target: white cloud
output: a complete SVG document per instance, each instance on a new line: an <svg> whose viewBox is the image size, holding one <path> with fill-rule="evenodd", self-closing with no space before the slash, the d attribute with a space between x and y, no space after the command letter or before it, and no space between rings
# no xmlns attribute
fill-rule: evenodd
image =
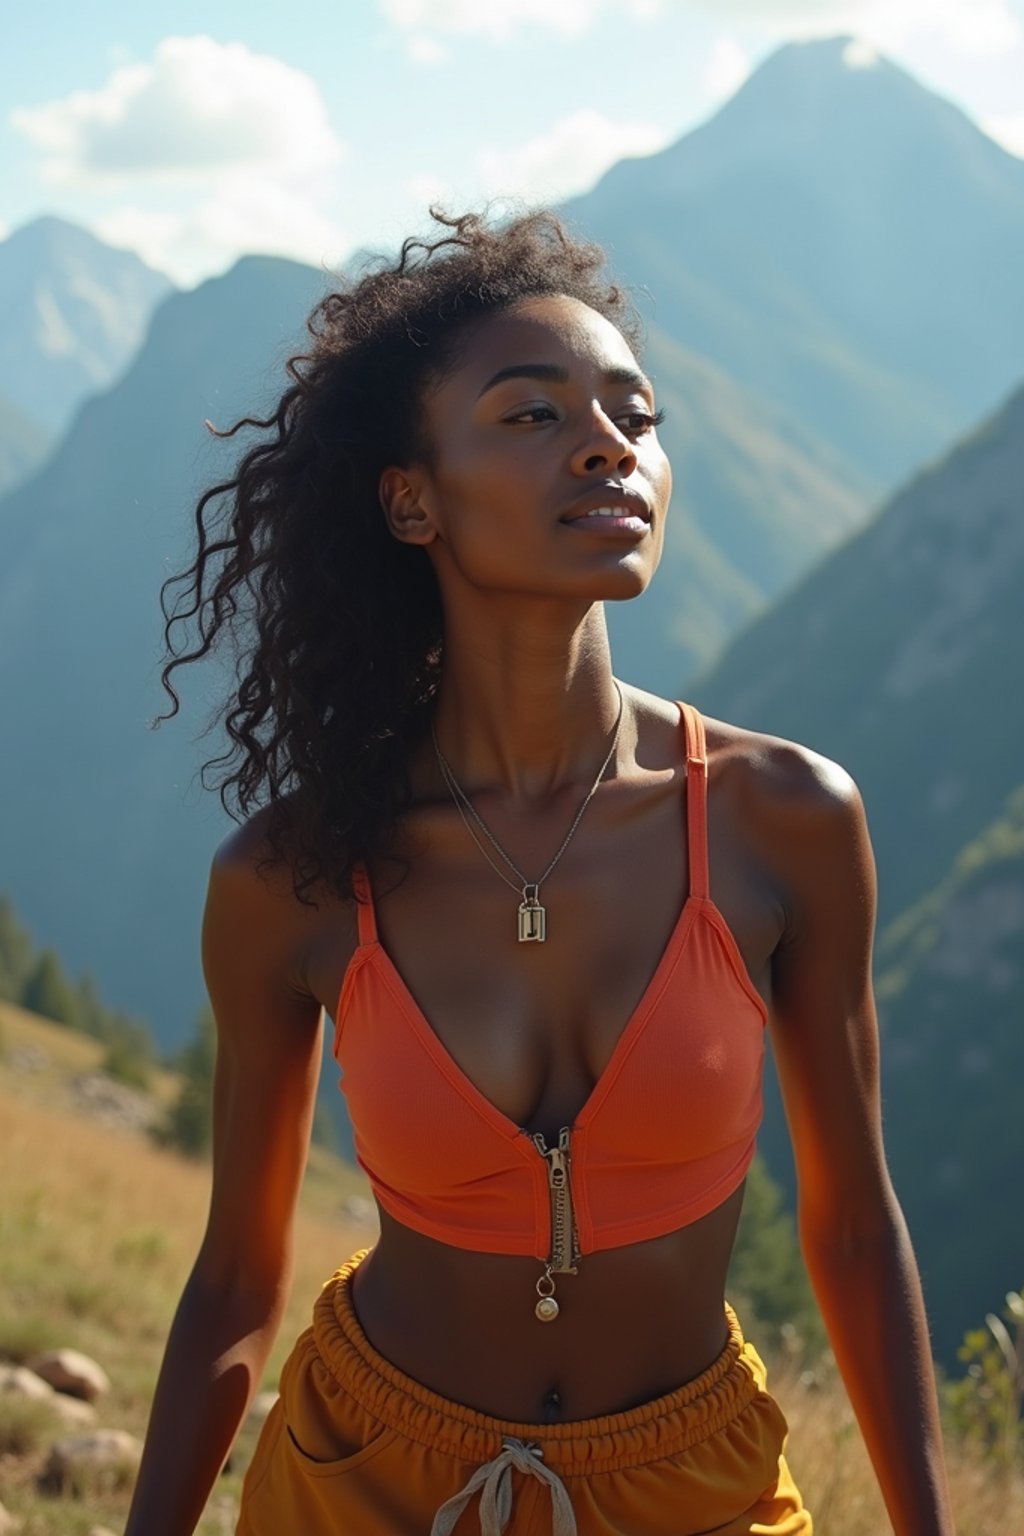
<svg viewBox="0 0 1024 1536"><path fill-rule="evenodd" d="M582 109L560 120L547 132L511 150L482 149L477 156L477 165L491 194L524 197L531 201L550 201L587 189L615 162L625 157L651 154L665 146L668 135L653 123L616 123L592 109Z"/></svg>
<svg viewBox="0 0 1024 1536"><path fill-rule="evenodd" d="M982 126L988 134L1010 152L1024 158L1024 113L1019 114L990 116L982 120Z"/></svg>
<svg viewBox="0 0 1024 1536"><path fill-rule="evenodd" d="M221 44L206 36L170 37L160 42L151 62L120 65L97 91L78 91L62 99L12 113L13 125L45 154L44 171L55 181L91 185L158 177L190 177L224 169L257 166L269 174L292 177L322 170L340 160L343 148L331 128L324 103L312 78L271 56L254 53L241 43Z"/></svg>
<svg viewBox="0 0 1024 1536"><path fill-rule="evenodd" d="M400 32L414 34L414 39L421 39L428 33L475 35L498 41L504 40L520 27L530 25L542 27L566 37L580 36L593 25L601 12L613 8L610 0L378 0L378 6L385 18ZM650 19L660 12L664 0L621 0L613 9L640 19Z"/></svg>
<svg viewBox="0 0 1024 1536"><path fill-rule="evenodd" d="M909 38L922 39L930 36L958 52L982 56L1007 53L1024 43L1024 27L1008 0L691 0L692 7L711 13L719 23L741 23L756 26L773 37L810 37L852 32L869 39L884 49L900 48Z"/></svg>
<svg viewBox="0 0 1024 1536"><path fill-rule="evenodd" d="M445 181L428 172L415 175L408 182L408 188L416 203L426 208L433 204L443 204L450 194L451 189Z"/></svg>
<svg viewBox="0 0 1024 1536"><path fill-rule="evenodd" d="M712 103L717 103L730 97L740 88L751 72L751 59L733 37L723 36L715 42L705 76L705 86L708 97Z"/></svg>
<svg viewBox="0 0 1024 1536"><path fill-rule="evenodd" d="M311 77L268 55L256 54L245 46L196 36L163 39L149 62L118 65L101 87L11 114L15 126L44 153L44 173L55 183L104 193L108 210L93 222L102 237L135 250L185 285L226 266L247 250L281 254L316 263L337 261L349 242L328 212L336 196L334 172L345 151L331 126L319 89Z"/></svg>
<svg viewBox="0 0 1024 1536"><path fill-rule="evenodd" d="M429 66L443 62L449 57L448 50L435 39L425 35L412 35L407 45L407 51L413 62Z"/></svg>
<svg viewBox="0 0 1024 1536"><path fill-rule="evenodd" d="M134 249L146 260L173 277L181 286L189 286L212 273L225 270L242 254L256 252L289 257L315 265L338 266L352 243L345 231L306 197L259 176L240 174L223 181L212 195L203 197L179 212L126 204L95 221L96 233L109 243Z"/></svg>

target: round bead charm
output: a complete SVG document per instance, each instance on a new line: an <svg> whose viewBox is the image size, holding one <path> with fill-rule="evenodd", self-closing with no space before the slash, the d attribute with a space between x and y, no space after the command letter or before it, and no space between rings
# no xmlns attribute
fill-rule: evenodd
<svg viewBox="0 0 1024 1536"><path fill-rule="evenodd" d="M559 1316L559 1304L553 1295L545 1295L540 1297L535 1306L535 1315L541 1322L552 1322Z"/></svg>

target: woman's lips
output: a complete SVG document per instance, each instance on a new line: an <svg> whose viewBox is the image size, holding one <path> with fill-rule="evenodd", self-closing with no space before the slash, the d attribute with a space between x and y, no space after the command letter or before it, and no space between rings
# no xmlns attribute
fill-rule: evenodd
<svg viewBox="0 0 1024 1536"><path fill-rule="evenodd" d="M647 519L625 507L597 509L563 520L568 527L601 535L611 533L627 533L633 535L644 535L648 530L650 525Z"/></svg>

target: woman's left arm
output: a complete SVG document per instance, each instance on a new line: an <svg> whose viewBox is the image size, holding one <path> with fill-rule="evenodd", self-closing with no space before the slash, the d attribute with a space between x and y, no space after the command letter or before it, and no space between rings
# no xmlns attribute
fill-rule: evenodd
<svg viewBox="0 0 1024 1536"><path fill-rule="evenodd" d="M804 1257L834 1353L870 1455L896 1536L953 1536L930 1345L918 1271L904 1219L888 1175L881 1131L878 1033L871 978L876 886L873 856L861 796L845 771L811 753L790 756L785 814L786 931L772 959L772 1040L797 1167L799 1231Z"/></svg>

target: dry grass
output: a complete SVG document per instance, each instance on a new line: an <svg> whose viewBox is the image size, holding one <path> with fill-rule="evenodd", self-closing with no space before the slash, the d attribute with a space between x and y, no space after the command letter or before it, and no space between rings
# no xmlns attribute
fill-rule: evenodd
<svg viewBox="0 0 1024 1536"><path fill-rule="evenodd" d="M820 1366L813 1372L813 1384L807 1386L798 1370L780 1361L770 1376L770 1387L782 1405L790 1424L790 1448L787 1455L806 1502L814 1514L816 1536L884 1536L892 1530L875 1482L866 1450L834 1367ZM953 1441L947 1441L948 1468L958 1536L1015 1536L1024 1531L1024 1475L1003 1475Z"/></svg>
<svg viewBox="0 0 1024 1536"><path fill-rule="evenodd" d="M111 1376L112 1392L101 1405L101 1424L141 1435L169 1321L201 1234L207 1201L208 1171L129 1133L114 1131L67 1110L60 1091L69 1074L95 1069L99 1052L94 1043L0 1005L0 1025L7 1059L0 1058L0 1117L4 1142L0 1181L0 1357L21 1360L40 1348L67 1343L96 1356ZM791 1463L821 1536L882 1536L890 1530L842 1387L826 1365L807 1383L797 1362L783 1360L772 1365L772 1386L791 1423ZM40 1414L11 1412L0 1431L0 1500L23 1521L18 1536L85 1536L96 1523L120 1528L129 1498L125 1490L98 1488L87 1500L38 1494L36 1482L52 1437ZM272 1383L325 1275L373 1233L341 1215L343 1198L366 1189L358 1173L318 1150L308 1171L298 1223L294 1295L266 1375ZM950 1463L959 1536L1010 1536L1024 1529L1024 1478L1002 1479L952 1445ZM204 1536L225 1536L233 1530L235 1500L251 1437L245 1437L231 1473L220 1481L199 1529ZM29 1071L12 1064L26 1045L46 1057ZM167 1073L158 1090L165 1101L174 1092L174 1077Z"/></svg>
<svg viewBox="0 0 1024 1536"><path fill-rule="evenodd" d="M0 1358L21 1361L40 1348L69 1344L97 1358L111 1376L112 1392L101 1404L101 1424L142 1435L169 1322L201 1237L208 1196L208 1169L151 1144L140 1136L109 1129L67 1109L63 1090L71 1074L95 1070L101 1052L94 1042L0 1005L5 1060L0 1058L0 1125L4 1126L0 1195ZM312 1300L324 1278L356 1248L372 1240L372 1230L339 1214L344 1196L366 1190L360 1175L319 1149L311 1159L297 1224L296 1273L291 1303L268 1366L267 1381L273 1383L294 1337L307 1323ZM34 1484L50 1442L36 1413L23 1427L10 1419L10 1432L25 1444L22 1456L0 1455L0 1501L25 1521L19 1536L83 1536L96 1521L115 1526L125 1518L127 1494L97 1491L84 1511L81 1501L39 1495ZM223 1479L200 1529L208 1536L233 1528L231 1515L241 1470ZM175 1091L173 1074L165 1074L159 1090L165 1102Z"/></svg>

